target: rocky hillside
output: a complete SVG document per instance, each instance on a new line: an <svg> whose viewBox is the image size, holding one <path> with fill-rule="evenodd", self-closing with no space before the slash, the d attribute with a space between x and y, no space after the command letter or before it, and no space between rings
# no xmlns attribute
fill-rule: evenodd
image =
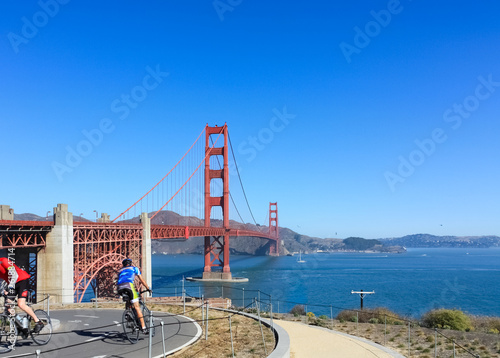
<svg viewBox="0 0 500 358"><path fill-rule="evenodd" d="M461 248L459 247L468 248L477 248L500 247L500 237L496 236L466 236L462 237L454 236L436 236L428 234L415 234L398 238L382 239L378 239L385 245L397 245L404 246L408 248L442 247Z"/></svg>

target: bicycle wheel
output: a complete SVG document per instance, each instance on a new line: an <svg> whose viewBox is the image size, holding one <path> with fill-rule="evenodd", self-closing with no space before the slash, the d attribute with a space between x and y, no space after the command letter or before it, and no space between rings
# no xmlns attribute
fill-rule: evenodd
<svg viewBox="0 0 500 358"><path fill-rule="evenodd" d="M34 331L35 323L33 319L29 316L29 330L32 338L35 343L39 345L43 345L47 344L50 340L52 335L52 325L51 320L49 316L45 311L39 309L34 311L35 315L39 318L40 321L44 323L44 326L40 332L36 333Z"/></svg>
<svg viewBox="0 0 500 358"><path fill-rule="evenodd" d="M130 309L126 309L123 314L122 321L122 322L124 333L128 340L133 344L137 343L139 335L139 328L136 323L135 315L134 314Z"/></svg>
<svg viewBox="0 0 500 358"><path fill-rule="evenodd" d="M152 337L156 336L155 335L155 333L154 320L153 323L150 328L150 321L151 313L150 311L145 304L141 301L140 304L146 326L151 332Z"/></svg>
<svg viewBox="0 0 500 358"><path fill-rule="evenodd" d="M17 340L18 331L16 325L13 320L11 320L9 316L5 314L0 314L0 353L6 353L11 351L15 345Z"/></svg>

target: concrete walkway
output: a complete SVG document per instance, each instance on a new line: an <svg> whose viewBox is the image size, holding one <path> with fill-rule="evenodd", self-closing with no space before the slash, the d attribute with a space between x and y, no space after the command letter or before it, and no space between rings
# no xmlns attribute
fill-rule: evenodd
<svg viewBox="0 0 500 358"><path fill-rule="evenodd" d="M291 345L290 343L291 358L327 358L342 358L346 357L365 358L405 358L402 355L389 349L375 343L343 333L322 328L303 324L298 322L281 321L275 320L274 323L282 327L289 334Z"/></svg>

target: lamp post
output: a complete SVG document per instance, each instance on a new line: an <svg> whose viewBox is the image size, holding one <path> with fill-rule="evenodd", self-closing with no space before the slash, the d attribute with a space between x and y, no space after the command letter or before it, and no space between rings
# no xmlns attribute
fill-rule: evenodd
<svg viewBox="0 0 500 358"><path fill-rule="evenodd" d="M365 295L370 294L374 294L375 292L376 291L367 292L363 292L363 290L359 290L361 291L351 291L351 294L359 294L360 298L360 310L363 310L363 300Z"/></svg>
<svg viewBox="0 0 500 358"><path fill-rule="evenodd" d="M51 211L47 211L46 215L46 219L48 222L48 216L50 212L51 214Z"/></svg>
<svg viewBox="0 0 500 358"><path fill-rule="evenodd" d="M98 216L98 212L95 210L92 211L96 213L96 221L97 223Z"/></svg>

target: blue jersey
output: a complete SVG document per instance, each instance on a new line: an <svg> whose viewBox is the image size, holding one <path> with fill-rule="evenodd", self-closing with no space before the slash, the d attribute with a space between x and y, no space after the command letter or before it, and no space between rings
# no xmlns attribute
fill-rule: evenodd
<svg viewBox="0 0 500 358"><path fill-rule="evenodd" d="M120 269L117 283L118 285L124 283L133 283L136 275L140 275L141 273L139 269L137 267L133 266L128 266L121 269Z"/></svg>

